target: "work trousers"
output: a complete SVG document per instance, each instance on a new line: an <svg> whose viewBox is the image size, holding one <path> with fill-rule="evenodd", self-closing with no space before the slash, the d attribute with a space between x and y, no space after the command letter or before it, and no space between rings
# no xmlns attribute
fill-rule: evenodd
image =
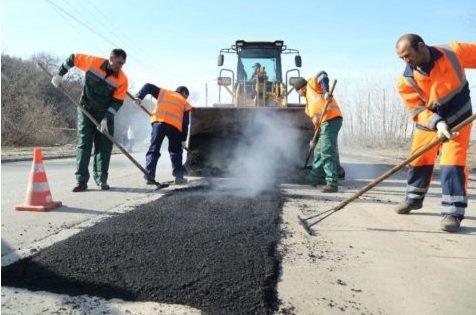
<svg viewBox="0 0 476 315"><path fill-rule="evenodd" d="M321 179L324 178L327 184L330 185L337 186L338 172L339 159L337 147L338 138L338 134L342 126L342 118L338 117L328 121L323 122L320 126L319 137L313 152L314 156L311 171L309 177L311 184L318 184Z"/></svg>
<svg viewBox="0 0 476 315"><path fill-rule="evenodd" d="M422 204L431 182L436 156L440 151L440 179L442 190L441 214L454 216L463 219L467 205L467 192L469 171L466 165L467 155L471 131L471 124L466 126L459 131L459 135L434 147L410 163L408 173L406 199L407 204L416 205ZM411 152L414 153L434 140L437 135L436 131L428 131L416 129L414 135Z"/></svg>
<svg viewBox="0 0 476 315"><path fill-rule="evenodd" d="M186 171L182 163L182 153L181 138L182 136L180 131L175 127L164 122L156 122L152 124L151 139L151 143L146 155L146 169L150 178L155 178L157 162L161 155L160 150L164 138L167 137L169 144L168 149L172 164L172 175L175 177L182 177L186 175Z"/></svg>
<svg viewBox="0 0 476 315"><path fill-rule="evenodd" d="M77 118L77 142L76 165L76 171L75 173L77 181L87 183L90 177L88 168L93 144L94 142L94 149L93 176L96 183L106 183L108 178L108 171L113 143L100 132L89 118L78 109ZM98 111L91 110L89 113L95 118L97 122L101 122L105 115L105 111L98 112ZM110 135L113 136L114 130L114 119L108 119L108 130Z"/></svg>

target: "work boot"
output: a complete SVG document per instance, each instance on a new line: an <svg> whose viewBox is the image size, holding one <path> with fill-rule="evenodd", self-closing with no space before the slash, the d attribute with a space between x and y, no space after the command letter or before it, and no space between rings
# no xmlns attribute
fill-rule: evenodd
<svg viewBox="0 0 476 315"><path fill-rule="evenodd" d="M156 181L152 179L147 179L146 182L147 185L156 185Z"/></svg>
<svg viewBox="0 0 476 315"><path fill-rule="evenodd" d="M440 226L441 230L448 232L456 232L460 230L460 226L461 220L458 218L453 216L447 215L446 215L441 222Z"/></svg>
<svg viewBox="0 0 476 315"><path fill-rule="evenodd" d="M403 201L394 209L397 214L408 214L413 210L417 210L422 208L422 203L418 204L408 204L407 202Z"/></svg>
<svg viewBox="0 0 476 315"><path fill-rule="evenodd" d="M84 182L78 182L76 186L72 189L72 192L82 192L86 190L87 190L87 184Z"/></svg>
<svg viewBox="0 0 476 315"><path fill-rule="evenodd" d="M345 179L345 175L346 175L344 168L341 166L339 166L338 169L337 176L338 174L338 179Z"/></svg>
<svg viewBox="0 0 476 315"><path fill-rule="evenodd" d="M182 177L175 177L175 184L177 185L186 184L188 182L187 179L186 179Z"/></svg>
<svg viewBox="0 0 476 315"><path fill-rule="evenodd" d="M334 185L329 184L325 185L322 189L321 192L326 193L334 193L338 191L338 187Z"/></svg>
<svg viewBox="0 0 476 315"><path fill-rule="evenodd" d="M110 186L106 183L101 182L99 185L98 185L101 190L109 190L110 188Z"/></svg>

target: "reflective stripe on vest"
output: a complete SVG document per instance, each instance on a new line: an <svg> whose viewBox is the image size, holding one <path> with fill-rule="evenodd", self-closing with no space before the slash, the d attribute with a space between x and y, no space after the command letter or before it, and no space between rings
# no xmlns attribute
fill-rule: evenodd
<svg viewBox="0 0 476 315"><path fill-rule="evenodd" d="M184 112L188 109L186 100L179 93L160 88L155 110L151 118L151 123L156 122L164 122L169 124L177 128L181 133L182 128Z"/></svg>
<svg viewBox="0 0 476 315"><path fill-rule="evenodd" d="M322 116L322 112L326 103L324 96L324 91L320 88L318 83L316 82L316 78L310 78L307 85L306 96L306 102L305 113L311 118L315 115ZM342 114L338 105L334 98L333 98L329 104L323 118L322 122L327 121L336 117L342 117Z"/></svg>
<svg viewBox="0 0 476 315"><path fill-rule="evenodd" d="M423 91L418 85L413 77L405 77L406 81L415 91L424 104L425 109L429 109L435 113L428 122L428 126L434 126L439 119L443 118L451 126L470 115L472 111L472 107L470 99L463 103L451 104L452 101L457 102L459 96L464 102L465 98L465 93L469 93L467 80L456 55L449 45L445 45L439 47L443 52L457 77L458 81L458 86L457 86L447 94L436 99L427 100ZM417 115L423 111L422 107L418 106L410 110L413 116ZM429 130L429 128L420 124L416 124L418 129ZM456 105L459 108L448 108Z"/></svg>

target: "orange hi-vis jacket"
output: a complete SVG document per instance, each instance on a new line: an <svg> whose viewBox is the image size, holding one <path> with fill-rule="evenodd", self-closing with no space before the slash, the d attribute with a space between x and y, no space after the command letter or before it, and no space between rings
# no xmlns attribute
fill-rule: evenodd
<svg viewBox="0 0 476 315"><path fill-rule="evenodd" d="M451 128L471 115L472 109L469 87L465 74L464 68L476 68L476 44L472 43L463 43L453 42L448 45L442 46L429 46L430 51L432 58L429 73L425 73L408 65L403 74L399 79L397 85L397 89L407 108L412 113L417 129L428 130L435 130L438 122L444 119Z"/></svg>
<svg viewBox="0 0 476 315"><path fill-rule="evenodd" d="M85 72L85 83L81 98L81 104L85 106L88 110L91 109L97 111L107 111L114 115L122 105L125 98L128 87L128 80L122 69L109 75L108 76L106 71L109 61L104 58L81 54L76 53L69 56L60 68L59 74L64 75L71 67L76 67Z"/></svg>
<svg viewBox="0 0 476 315"><path fill-rule="evenodd" d="M182 132L184 112L191 111L192 107L187 101L180 93L168 90L161 88L158 95L155 110L153 114L150 119L151 123L158 122L164 122L173 126Z"/></svg>
<svg viewBox="0 0 476 315"><path fill-rule="evenodd" d="M319 117L323 114L324 106L325 108L326 101L324 97L325 91L323 90L318 82L316 76L308 80L306 92L306 102L305 113L311 118L317 115ZM337 117L342 117L341 111L334 97L329 104L323 118L322 122L330 120Z"/></svg>

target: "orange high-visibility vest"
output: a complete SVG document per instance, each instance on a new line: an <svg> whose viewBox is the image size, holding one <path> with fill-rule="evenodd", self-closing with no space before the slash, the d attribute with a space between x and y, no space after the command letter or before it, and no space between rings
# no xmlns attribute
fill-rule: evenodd
<svg viewBox="0 0 476 315"><path fill-rule="evenodd" d="M437 123L443 119L452 127L471 115L472 109L469 93L469 88L464 69L467 68L476 68L476 44L452 42L448 45L439 47L437 46L430 47L430 49L436 49L438 56L433 60L434 64L432 67L428 76L409 66L405 70L404 74L398 79L397 88L399 93L404 102L406 107L413 114L413 120L417 123L417 128L425 130L435 130Z"/></svg>
<svg viewBox="0 0 476 315"><path fill-rule="evenodd" d="M112 97L118 100L123 101L125 98L128 86L128 81L126 76L121 69L116 75L111 75L105 78L106 74L105 68L106 68L108 60L104 58L81 54L75 53L74 56L74 66L75 66L85 72L94 76L98 79L105 79L106 82L111 91L113 89Z"/></svg>
<svg viewBox="0 0 476 315"><path fill-rule="evenodd" d="M184 112L191 111L192 107L181 94L177 92L171 91L161 88L157 99L157 103L153 114L150 119L151 123L156 122L164 122L173 126L182 132L182 129Z"/></svg>
<svg viewBox="0 0 476 315"><path fill-rule="evenodd" d="M312 118L316 115L320 117L324 113L322 113L326 103L324 96L325 92L322 89L317 81L316 76L308 80L306 92L306 103L305 112L308 116ZM323 118L322 122L330 120L337 117L342 117L342 113L335 99L333 97L328 106Z"/></svg>

